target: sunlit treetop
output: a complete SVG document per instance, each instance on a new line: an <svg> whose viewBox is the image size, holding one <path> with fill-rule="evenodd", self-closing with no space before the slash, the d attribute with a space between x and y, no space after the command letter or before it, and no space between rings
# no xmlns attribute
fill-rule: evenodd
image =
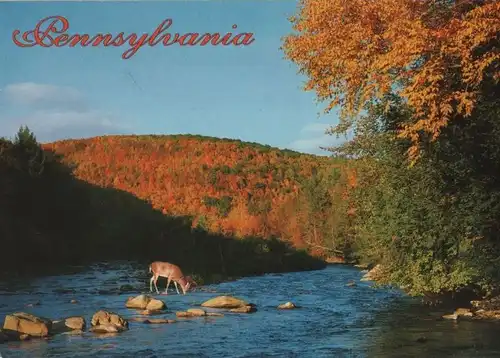
<svg viewBox="0 0 500 358"><path fill-rule="evenodd" d="M370 102L392 91L403 97L415 112L414 120L400 128L399 137L411 139L413 144L409 151L410 159L417 159L421 134L427 134L433 141L438 137L441 129L456 115L469 116L474 108L482 84L486 79L498 81L500 77L500 2L493 0L439 0L299 0L298 13L290 19L296 32L284 38L283 48L286 57L298 65L299 72L309 77L304 89L316 91L318 100L327 103L326 114L336 107L340 107L341 119L340 124L334 128L334 132L344 132L354 125L357 114Z"/></svg>

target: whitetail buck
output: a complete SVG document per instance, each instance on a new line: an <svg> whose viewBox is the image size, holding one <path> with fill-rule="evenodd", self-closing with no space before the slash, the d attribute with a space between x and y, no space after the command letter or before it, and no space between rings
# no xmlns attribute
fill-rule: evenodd
<svg viewBox="0 0 500 358"><path fill-rule="evenodd" d="M165 290L165 294L168 294L168 289L171 282L173 280L176 290L179 295L180 293L178 289L177 283L179 283L184 295L189 290L192 284L196 285L196 281L195 283L190 276L184 276L179 266L166 262L156 261L151 263L149 267L149 272L153 274L150 280L150 291L153 292L152 286L154 282L154 284L157 294L160 294L157 285L157 281L159 277L167 278L167 285Z"/></svg>

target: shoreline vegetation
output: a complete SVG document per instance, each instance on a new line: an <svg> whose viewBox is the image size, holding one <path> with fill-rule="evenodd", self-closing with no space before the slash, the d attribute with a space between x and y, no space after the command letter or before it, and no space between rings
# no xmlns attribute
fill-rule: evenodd
<svg viewBox="0 0 500 358"><path fill-rule="evenodd" d="M298 72L306 76L305 90L314 91L318 101L324 103L326 113L339 109L340 122L329 131L333 136L351 132L354 139L329 150L337 157L349 159L355 168L357 186L348 195L354 214L347 233L354 256L363 263L378 264L377 283L398 286L413 296L422 296L432 302L458 300L470 303L470 299L491 299L500 293L500 150L500 54L499 50L500 2L494 0L476 1L420 1L390 0L368 4L362 0L343 1L339 0L299 1L296 14L290 18L294 31L283 39L284 56L298 67Z"/></svg>

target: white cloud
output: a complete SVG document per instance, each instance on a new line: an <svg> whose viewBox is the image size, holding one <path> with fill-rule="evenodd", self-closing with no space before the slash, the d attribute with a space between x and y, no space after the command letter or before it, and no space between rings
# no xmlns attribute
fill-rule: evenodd
<svg viewBox="0 0 500 358"><path fill-rule="evenodd" d="M27 125L35 134L38 140L42 142L48 142L62 139L91 137L101 135L121 134L130 133L131 127L127 125L119 124L112 116L96 111L79 112L71 111L38 111L26 116L10 119L1 126L2 130L11 133L15 133L21 125Z"/></svg>
<svg viewBox="0 0 500 358"><path fill-rule="evenodd" d="M39 84L31 82L11 84L5 87L0 94L14 111L21 105L23 109L29 109L29 114L21 116L13 116L0 118L0 136L10 136L16 133L20 125L27 125L35 134L40 141L44 142L70 138L81 138L101 135L130 133L131 127L119 122L111 114L98 110L91 110L83 94L75 88L67 86L59 86L48 84Z"/></svg>
<svg viewBox="0 0 500 358"><path fill-rule="evenodd" d="M2 91L8 101L14 104L18 104L28 106L32 108L70 109L73 110L84 110L87 108L85 99L81 92L74 88L66 86L59 86L48 84L39 84L31 82L25 82L7 85Z"/></svg>

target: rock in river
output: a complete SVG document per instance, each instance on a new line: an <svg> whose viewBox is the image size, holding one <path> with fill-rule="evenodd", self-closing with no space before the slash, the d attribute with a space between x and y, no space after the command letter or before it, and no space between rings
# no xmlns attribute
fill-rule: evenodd
<svg viewBox="0 0 500 358"><path fill-rule="evenodd" d="M277 307L279 309L292 309L297 308L297 306L291 302L287 302L283 304L282 304Z"/></svg>
<svg viewBox="0 0 500 358"><path fill-rule="evenodd" d="M112 312L109 312L104 310L100 310L93 315L91 322L91 331L98 333L114 333L123 331L128 329L128 321L117 314Z"/></svg>
<svg viewBox="0 0 500 358"><path fill-rule="evenodd" d="M51 334L52 324L52 320L44 318L35 316L27 313L22 312L18 312L10 315L6 315L4 323L3 329L21 333L22 334L27 334L31 336L45 337Z"/></svg>
<svg viewBox="0 0 500 358"><path fill-rule="evenodd" d="M131 308L151 311L162 310L166 308L166 306L164 302L160 300L150 297L152 296L142 294L136 297L131 297L127 300L126 305L127 308Z"/></svg>
<svg viewBox="0 0 500 358"><path fill-rule="evenodd" d="M230 312L237 313L253 313L257 311L256 306L251 304L247 304L249 305L241 306L237 308L230 309Z"/></svg>
<svg viewBox="0 0 500 358"><path fill-rule="evenodd" d="M52 321L52 329L53 333L63 333L73 331L84 331L86 327L86 322L84 318L77 316L69 317L59 321Z"/></svg>
<svg viewBox="0 0 500 358"><path fill-rule="evenodd" d="M229 309L234 309L249 305L248 303L240 299L229 296L220 296L213 298L205 302L200 306L205 307L212 308Z"/></svg>

